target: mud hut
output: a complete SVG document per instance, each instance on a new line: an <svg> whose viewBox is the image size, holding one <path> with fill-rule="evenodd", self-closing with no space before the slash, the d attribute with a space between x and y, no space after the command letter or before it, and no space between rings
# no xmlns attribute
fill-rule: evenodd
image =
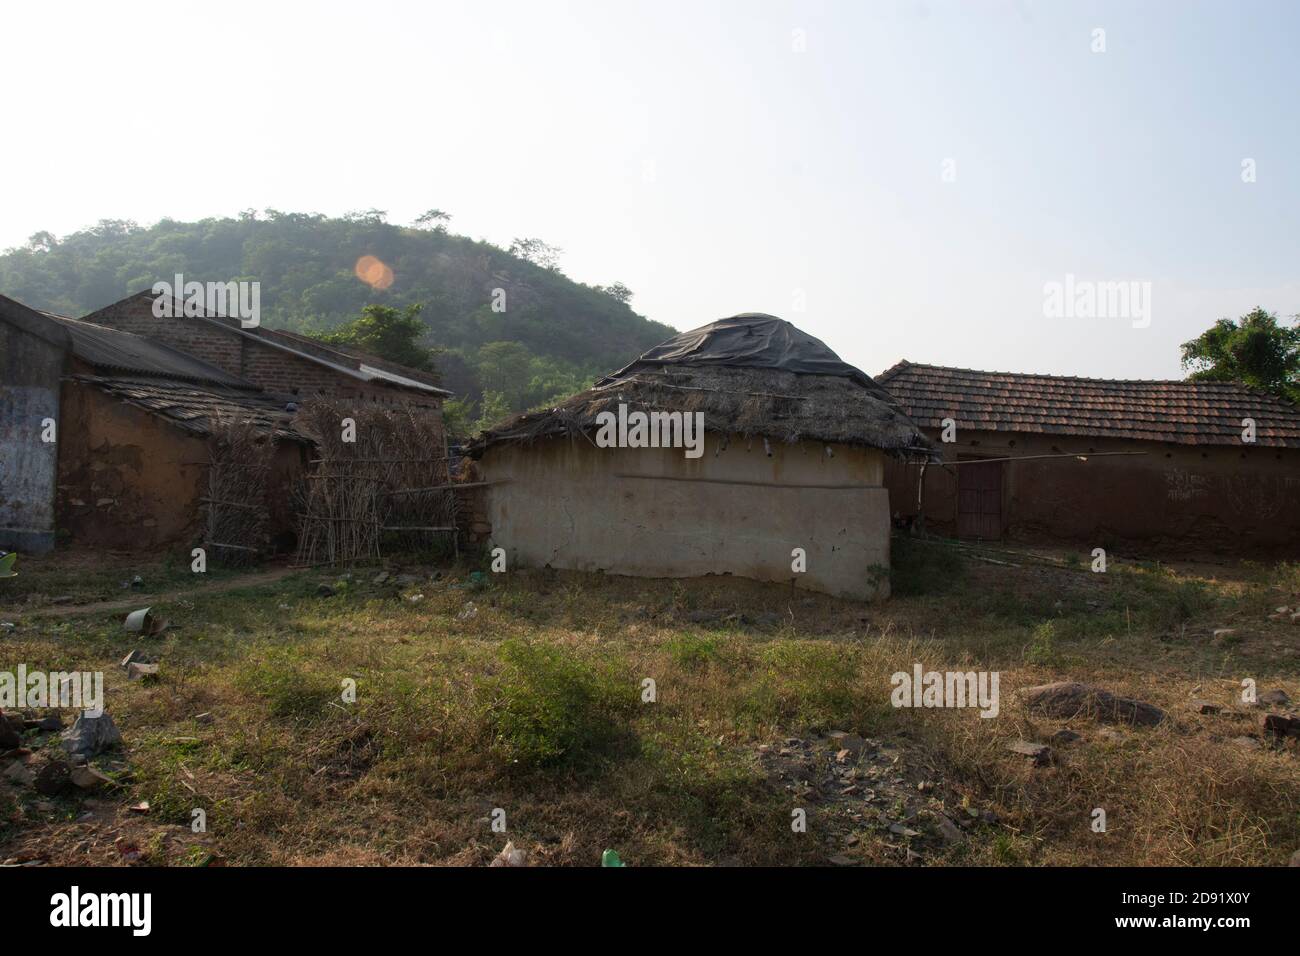
<svg viewBox="0 0 1300 956"><path fill-rule="evenodd" d="M659 577L730 574L861 599L888 595L890 513L883 477L885 456L933 455L933 446L869 376L842 361L828 346L775 316L744 313L679 335L549 411L518 415L483 433L468 447L485 487L481 516L490 546L504 548L509 567L543 567Z"/></svg>

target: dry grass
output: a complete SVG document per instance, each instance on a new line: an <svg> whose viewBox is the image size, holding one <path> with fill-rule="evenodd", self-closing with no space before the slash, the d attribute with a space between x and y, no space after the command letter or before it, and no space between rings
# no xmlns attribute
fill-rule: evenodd
<svg viewBox="0 0 1300 956"><path fill-rule="evenodd" d="M248 591L203 594L160 610L181 629L139 643L107 617L24 624L0 638L0 668L77 666L105 671L108 706L127 740L119 792L104 796L93 823L73 823L83 809L76 794L45 801L0 783L0 854L69 863L118 863L111 839L124 833L145 846L148 863L195 863L215 852L232 864L484 864L511 838L538 864L593 865L607 846L635 865L823 864L831 854L872 864L903 863L909 847L927 864L1277 865L1300 846L1300 764L1295 745L1246 749L1232 738L1258 733L1258 714L1235 702L1241 678L1300 697L1300 629L1264 620L1272 605L1300 601L1296 568L1257 568L1224 584L1153 569L1116 568L1110 573L968 564L953 554L902 550L895 567L896 598L870 606L728 578L676 582L534 572L495 576L476 588L462 567L406 585L372 584L373 568L342 579L305 573ZM888 755L875 803L805 792L798 772L780 778L771 762L788 737L811 741L836 728L862 735ZM1030 716L1015 701L1015 689L1060 678L1095 682L1164 707L1171 719L1156 728L1104 729L1090 720L1056 721ZM929 669L989 669L1001 672L1002 714L985 720L972 711L894 709L889 676L918 660ZM1016 738L1041 740L1067 724L1084 737L1038 769L1004 749ZM115 662L136 645L162 663L160 680L129 683ZM937 812L961 817L964 838L948 843L932 837ZM1209 698L1234 712L1204 716L1189 712L1190 698ZM195 837L186 826L195 807L206 810L209 833ZM886 828L905 813L921 836L900 838ZM808 809L808 833L791 832L793 807ZM123 806L148 799L150 816L127 819ZM506 810L507 833L494 833L488 823L495 808ZM1211 642L1211 629L1238 626L1230 643ZM1107 833L1089 827L1096 807L1107 810ZM344 679L356 680L356 703L340 699ZM656 681L657 702L640 700L646 677ZM322 579L337 585L335 596L316 596Z"/></svg>

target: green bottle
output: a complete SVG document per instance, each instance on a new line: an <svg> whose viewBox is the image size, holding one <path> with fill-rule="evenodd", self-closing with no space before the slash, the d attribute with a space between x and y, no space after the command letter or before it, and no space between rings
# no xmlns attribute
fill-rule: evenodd
<svg viewBox="0 0 1300 956"><path fill-rule="evenodd" d="M601 864L602 867L624 867L625 865L615 850L611 849L607 849L602 853Z"/></svg>

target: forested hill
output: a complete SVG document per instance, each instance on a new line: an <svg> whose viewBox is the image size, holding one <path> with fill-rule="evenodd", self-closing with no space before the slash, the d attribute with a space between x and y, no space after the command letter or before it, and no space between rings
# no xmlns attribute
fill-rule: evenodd
<svg viewBox="0 0 1300 956"><path fill-rule="evenodd" d="M238 218L183 222L164 220L149 228L113 219L62 238L38 232L26 245L0 253L0 293L35 307L78 317L179 273L195 281L259 280L263 323L267 326L322 333L357 317L367 304L403 306L421 302L428 335L423 344L446 351L436 359L447 387L477 403L487 391L489 403L518 410L578 389L674 334L671 328L638 315L627 305L631 292L616 282L605 288L575 282L559 271L558 251L537 239L519 239L508 250L448 232L446 215L433 209L414 228L389 224L378 210L339 218L269 211L244 213ZM504 312L492 308L495 289L504 290L504 304Z"/></svg>

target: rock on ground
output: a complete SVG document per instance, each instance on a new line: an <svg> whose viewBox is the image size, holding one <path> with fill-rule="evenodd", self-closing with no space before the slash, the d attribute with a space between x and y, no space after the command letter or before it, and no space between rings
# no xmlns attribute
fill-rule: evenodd
<svg viewBox="0 0 1300 956"><path fill-rule="evenodd" d="M1160 723L1166 716L1161 709L1149 703L1118 696L1100 687L1076 682L1057 682L1025 689L1020 692L1030 712L1058 718L1068 718L1087 714L1103 722L1135 724L1149 726Z"/></svg>
<svg viewBox="0 0 1300 956"><path fill-rule="evenodd" d="M105 713L97 717L80 716L71 728L62 734L62 747L69 755L88 759L107 749L120 745L122 741L121 735L109 714Z"/></svg>

